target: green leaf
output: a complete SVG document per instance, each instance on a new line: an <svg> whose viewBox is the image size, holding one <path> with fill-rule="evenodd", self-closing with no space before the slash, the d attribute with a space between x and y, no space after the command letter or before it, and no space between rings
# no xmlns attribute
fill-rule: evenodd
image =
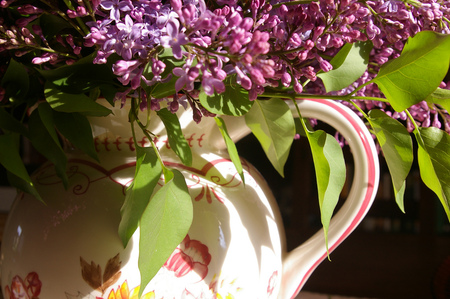
<svg viewBox="0 0 450 299"><path fill-rule="evenodd" d="M50 106L46 103L42 103L38 106L37 110L39 114L40 119L50 137L51 137L55 145L57 145L62 151L62 148L59 141L58 135L55 129L55 127L53 111Z"/></svg>
<svg viewBox="0 0 450 299"><path fill-rule="evenodd" d="M390 172L393 184L396 201L400 209L404 212L403 194L405 189L406 184L405 182L411 168L414 158L412 141L409 133L405 127L399 122L380 110L370 110L368 120L372 127L383 152L385 158Z"/></svg>
<svg viewBox="0 0 450 299"><path fill-rule="evenodd" d="M182 132L180 123L178 118L176 114L171 113L168 109L165 108L157 111L158 116L160 117L164 124L168 135L169 144L172 149L182 161L184 165L191 166L192 164L192 153L188 143L185 138Z"/></svg>
<svg viewBox="0 0 450 299"><path fill-rule="evenodd" d="M325 235L327 249L328 251L328 232L330 221L339 198L341 192L345 182L346 174L346 169L342 149L336 139L322 130L313 132L308 131L307 134L311 149L316 175L317 185L321 215L321 219Z"/></svg>
<svg viewBox="0 0 450 299"><path fill-rule="evenodd" d="M448 111L450 111L450 91L449 89L445 89L437 88L426 100L428 103L441 105L441 107Z"/></svg>
<svg viewBox="0 0 450 299"><path fill-rule="evenodd" d="M141 287L139 293L139 298L146 286L167 260L178 245L180 244L187 234L192 223L193 213L192 201L183 175L178 170L173 170L173 178L157 191L144 211L140 225L140 235L139 250L140 254L138 262L141 275Z"/></svg>
<svg viewBox="0 0 450 299"><path fill-rule="evenodd" d="M450 154L449 150L450 146L450 135L444 131L433 127L427 128L420 128L414 132L418 141L418 159L421 178L427 187L431 189L439 198L443 206L449 220L450 220Z"/></svg>
<svg viewBox="0 0 450 299"><path fill-rule="evenodd" d="M245 116L246 123L260 143L266 155L276 170L284 177L284 166L288 157L290 148L295 136L295 124L292 113L289 107L283 100L274 98L269 100L255 100L252 108Z"/></svg>
<svg viewBox="0 0 450 299"><path fill-rule="evenodd" d="M13 186L18 189L22 191L30 194L40 201L45 204L45 202L40 195L31 181L25 180L17 176L10 172L7 172L7 174L8 182Z"/></svg>
<svg viewBox="0 0 450 299"><path fill-rule="evenodd" d="M402 111L426 99L440 84L447 73L449 68L450 58L450 35L445 35L430 31L423 31L418 33L415 37L409 38L400 56L386 63L381 67L377 77L373 80L378 86L396 111Z"/></svg>
<svg viewBox="0 0 450 299"><path fill-rule="evenodd" d="M48 13L43 13L39 18L39 24L41 27L43 32L46 39L54 38L61 30L67 29L71 29L74 27L73 26L62 18L54 14Z"/></svg>
<svg viewBox="0 0 450 299"><path fill-rule="evenodd" d="M242 181L245 185L245 181L242 164L235 144L229 135L224 121L221 117L215 116L215 120L224 139L230 158L234 165L241 178Z"/></svg>
<svg viewBox="0 0 450 299"><path fill-rule="evenodd" d="M24 125L19 121L16 119L9 113L2 108L0 106L0 128L6 131L18 133L24 136L28 136L28 131Z"/></svg>
<svg viewBox="0 0 450 299"><path fill-rule="evenodd" d="M241 116L247 113L252 107L254 102L249 100L248 93L247 91L237 84L233 83L232 79L225 80L226 91L220 94L215 93L212 97L207 95L202 91L200 92L199 97L200 102L202 106L212 113L222 115Z"/></svg>
<svg viewBox="0 0 450 299"><path fill-rule="evenodd" d="M8 176L10 183L14 186L22 190L32 194L37 198L42 201L42 200L35 188L28 173L19 153L18 140L19 135L13 134L4 134L0 136L0 164L10 173Z"/></svg>
<svg viewBox="0 0 450 299"><path fill-rule="evenodd" d="M166 65L165 71L161 75L163 79L170 75L171 77L166 83L159 82L152 86L148 86L145 84L143 84L143 88L145 89L148 94L155 98L162 98L171 96L176 93L175 86L175 82L179 79L172 74L172 70L176 67L181 67L185 64L185 60L178 60L173 57L173 53L171 48L164 48L161 54L158 55L158 59ZM144 70L143 75L149 80L153 79L153 75L151 67L151 63L148 63ZM194 60L191 65L192 66L196 65L198 61Z"/></svg>
<svg viewBox="0 0 450 299"><path fill-rule="evenodd" d="M117 83L115 75L111 72L112 64L118 59L114 55L109 58L107 63L103 64L95 64L93 61L96 54L94 53L81 59L73 64L60 67L56 69L48 70L44 70L38 69L39 73L43 76L50 85L46 85L46 89L49 86L62 92L70 94L77 94L86 93L101 86L104 90L108 86L117 90Z"/></svg>
<svg viewBox="0 0 450 299"><path fill-rule="evenodd" d="M46 158L54 164L57 175L62 179L64 186L67 187L68 181L66 173L67 158L59 143L55 141L53 137L55 133L53 128L48 129L44 124L44 123L48 124L52 122L52 120L46 119L42 120L41 117L46 115L45 113L41 114L39 113L39 109L37 109L31 113L29 120L29 125L30 139L34 148Z"/></svg>
<svg viewBox="0 0 450 299"><path fill-rule="evenodd" d="M153 148L136 146L136 153L137 157L136 164L136 168L133 182L127 189L124 203L121 209L121 221L119 225L119 234L125 247L137 228L142 215L149 202L155 188L161 176L162 170L161 165Z"/></svg>
<svg viewBox="0 0 450 299"><path fill-rule="evenodd" d="M110 114L111 110L99 104L90 98L82 94L72 94L63 92L55 88L53 84L47 82L45 88L45 92L46 100L54 110L61 112L71 113L72 112L78 112L90 116L106 116Z"/></svg>
<svg viewBox="0 0 450 299"><path fill-rule="evenodd" d="M60 133L70 142L76 147L94 159L98 161L98 156L96 151L91 127L89 122L85 116L79 113L70 113L56 112L56 110L53 114L55 124Z"/></svg>
<svg viewBox="0 0 450 299"><path fill-rule="evenodd" d="M29 75L26 69L23 64L17 62L13 59L11 59L8 67L2 78L1 84L6 90L8 96L21 99L27 95L29 88L30 83L29 80Z"/></svg>
<svg viewBox="0 0 450 299"><path fill-rule="evenodd" d="M347 87L363 75L367 68L370 52L372 48L372 42L358 42L351 44L345 44L337 54L333 58L330 62L334 68L328 72L321 72L317 74L317 77L321 78L325 86L327 92L340 90Z"/></svg>

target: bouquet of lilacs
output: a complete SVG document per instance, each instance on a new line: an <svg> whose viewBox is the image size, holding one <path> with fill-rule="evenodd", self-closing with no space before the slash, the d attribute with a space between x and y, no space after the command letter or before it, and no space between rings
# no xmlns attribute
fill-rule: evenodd
<svg viewBox="0 0 450 299"><path fill-rule="evenodd" d="M446 81L450 59L450 1L344 0L297 1L279 0L170 0L86 0L42 1L2 0L0 4L0 57L1 61L0 118L0 162L7 170L12 184L39 197L16 149L19 134L29 139L35 148L54 163L61 178L65 178L65 161L60 148L43 136L56 128L77 147L95 156L90 129L85 120L86 115L105 116L111 111L94 100L104 96L111 104L131 101L130 122L142 126L137 116L138 109L167 110L173 113L188 106L192 108L194 122L201 122L202 117L245 116L250 128L252 123L266 124L265 130L253 130L273 165L282 174L287 157L284 153L293 141L294 122L278 123L278 118L289 110L285 102L305 98L321 98L339 101L355 110L369 125L390 168L397 203L402 210L405 181L414 159L412 135L417 143L417 156L423 181L437 195L450 219L450 159L448 152L450 125L450 93ZM189 147L177 146L185 142L182 132L171 132L175 126L165 126L176 141L171 145L186 165L190 163ZM139 213L134 213L135 218L122 218L120 233L125 245L139 222ZM300 118L302 131L314 148L313 156L325 150L313 145L314 122ZM238 172L243 174L234 144L227 142L228 149ZM78 116L63 124L51 116L62 112ZM132 197L133 188L128 188L126 200L141 200L147 203L152 199ZM30 107L47 111L36 117L27 117ZM170 171L162 164L165 178L170 179ZM151 134L141 127L157 151ZM335 205L322 203L322 209L333 209ZM331 173L318 173L318 178L328 178ZM83 135L83 139L72 138L74 132ZM335 202L335 195L322 201ZM330 219L323 219L325 232ZM174 248L165 248L169 255Z"/></svg>

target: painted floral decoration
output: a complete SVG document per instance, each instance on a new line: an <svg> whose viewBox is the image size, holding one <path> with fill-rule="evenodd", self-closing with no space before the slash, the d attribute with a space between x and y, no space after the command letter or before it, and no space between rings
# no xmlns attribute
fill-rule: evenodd
<svg viewBox="0 0 450 299"><path fill-rule="evenodd" d="M67 184L67 159L56 133L61 133L72 145L97 158L87 116L106 116L110 110L94 101L101 96L111 104L131 103L129 112L131 125L144 132L153 146L141 148L135 139L137 161L161 165L152 175L158 177L164 174L165 183L152 199L164 198L159 192L176 192L182 203L169 212L181 220L165 230L177 231L161 250L167 253L143 279L144 284L149 282L187 233L192 220L192 203L182 174L165 166L153 141L155 136L146 130L147 120L137 118L138 109L157 112L148 115L165 123L171 147L185 165L191 165L192 155L180 127L175 111L191 107L193 121L200 122L206 117L214 117L225 139L229 137L221 115L242 117L258 139L276 170L282 174L291 144L297 133L306 136L312 147L316 167L319 188L342 188L341 183L324 184L335 181L331 174L341 177L345 175L342 171L319 172L334 166L330 161L340 160L342 153L331 137L324 146L317 142L329 133L313 130L314 120L308 122L301 117L298 133L288 103L297 99L320 98L338 101L354 109L367 123L379 145L391 173L396 201L402 211L406 178L416 155L424 183L436 194L450 219L450 159L447 153L450 142L450 93L447 74L450 60L450 0L320 0L316 1L276 0L101 0L55 1L0 0L0 163L6 170L11 184L44 200L35 189L20 156L19 137L28 139L36 150L54 163L58 174ZM145 230L151 217L140 211L122 219L119 231L125 246L138 225ZM130 197L147 207L149 196L137 196L132 185L127 191L124 207L130 209ZM228 142L228 150L238 172L243 179L243 171L234 143ZM323 204L322 214L331 215L335 204ZM331 159L315 159L331 148ZM336 202L337 193L323 198L324 202ZM154 185L148 184L150 189L138 194L152 194ZM150 178L137 171L135 178ZM147 240L153 249L157 240ZM194 259L193 267L201 265ZM153 258L151 250L146 258Z"/></svg>

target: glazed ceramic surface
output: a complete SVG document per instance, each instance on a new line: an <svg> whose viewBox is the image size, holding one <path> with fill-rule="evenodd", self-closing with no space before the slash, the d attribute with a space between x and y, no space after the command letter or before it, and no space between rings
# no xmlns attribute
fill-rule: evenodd
<svg viewBox="0 0 450 299"><path fill-rule="evenodd" d="M44 165L33 176L37 188L45 200L46 206L27 194L19 194L10 213L2 243L1 270L2 290L5 298L90 298L94 299L137 298L140 282L137 257L139 237L137 231L125 249L122 244L117 232L126 187L131 183L135 165L135 150L125 110L113 108L115 116L91 119L99 162L73 151L69 155L68 173L70 185L66 190L50 164ZM244 160L245 186L226 154L225 145L213 119L204 118L199 125L191 123L192 115L190 111L179 114L184 133L193 153L193 164L189 168L183 165L170 149L162 123L151 123L149 130L158 136L157 144L167 166L181 171L185 176L194 207L194 219L188 234L143 292L145 298L294 298L312 272L327 255L322 231L290 253L286 252L282 221L274 198L265 181L253 167ZM303 116L321 119L336 127L349 141L355 161L355 179L347 201L333 219L329 232L329 245L331 251L346 238L362 219L370 206L375 194L378 182L377 154L370 135L359 118L346 108L333 102L320 100L299 101ZM248 134L244 120L234 118L226 123L230 134L235 141ZM148 145L148 140L142 136L137 139L142 146Z"/></svg>

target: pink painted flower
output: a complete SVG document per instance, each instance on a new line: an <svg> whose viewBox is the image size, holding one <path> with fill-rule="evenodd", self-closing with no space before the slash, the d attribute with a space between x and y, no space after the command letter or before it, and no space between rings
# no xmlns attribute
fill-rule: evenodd
<svg viewBox="0 0 450 299"><path fill-rule="evenodd" d="M167 269L174 272L176 277L190 277L194 283L204 279L208 273L208 266L211 260L211 256L208 251L208 247L199 241L197 240L191 240L188 235L187 235L183 241L179 246L172 254L166 262L164 266Z"/></svg>

